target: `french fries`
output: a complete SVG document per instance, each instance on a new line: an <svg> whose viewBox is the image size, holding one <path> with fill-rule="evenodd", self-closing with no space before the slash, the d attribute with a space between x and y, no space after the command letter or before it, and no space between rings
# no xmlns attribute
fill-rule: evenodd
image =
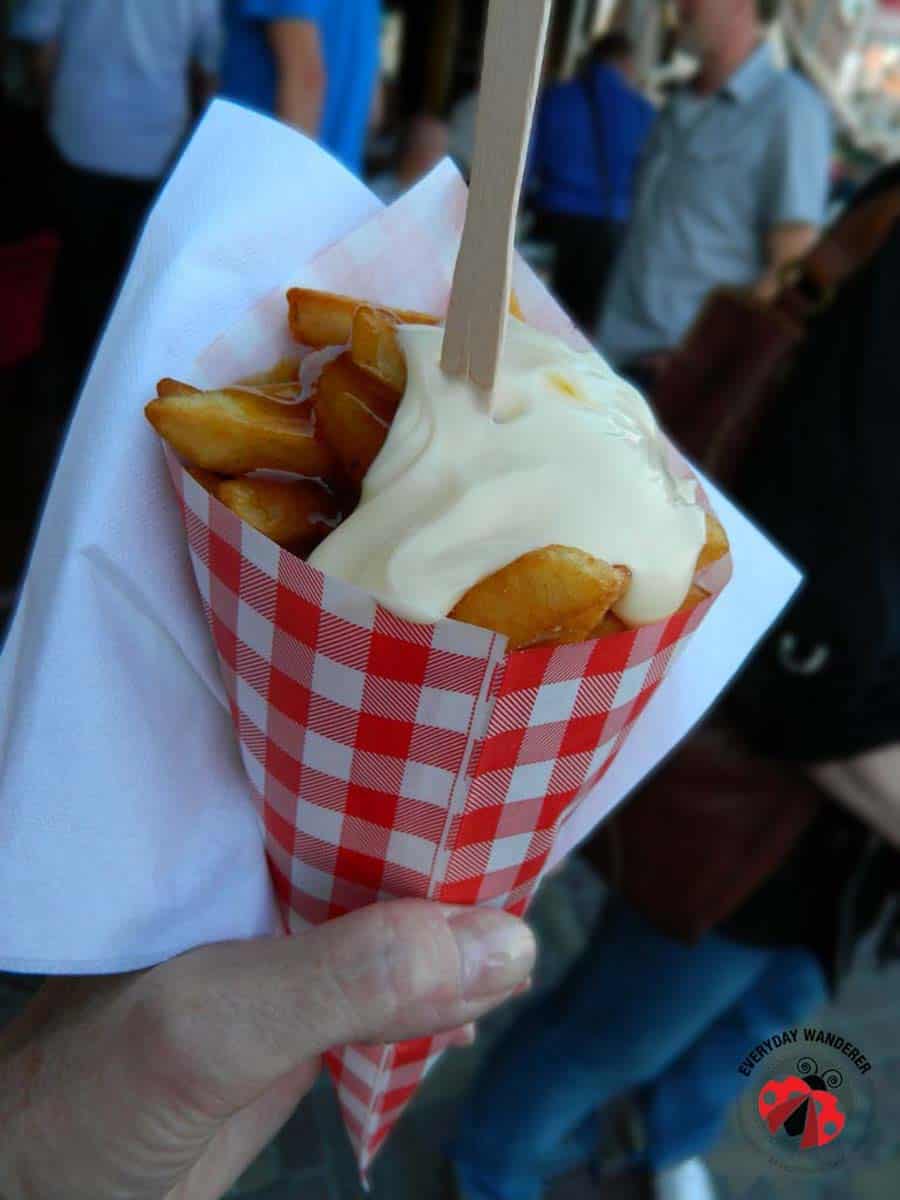
<svg viewBox="0 0 900 1200"><path fill-rule="evenodd" d="M397 324L408 323L398 319L398 315L389 310L368 305L360 305L353 314L350 338L350 353L354 364L401 397L406 387L407 374L405 358L396 333ZM523 320L517 297L513 291L510 300L510 313Z"/></svg>
<svg viewBox="0 0 900 1200"><path fill-rule="evenodd" d="M360 484L386 438L399 398L357 370L346 353L327 366L321 374L314 404L318 435L331 450L349 479L356 485Z"/></svg>
<svg viewBox="0 0 900 1200"><path fill-rule="evenodd" d="M405 389L407 378L406 364L402 349L396 335L396 323L387 312L367 306L362 306L354 313L350 344L350 356L355 365L400 397Z"/></svg>
<svg viewBox="0 0 900 1200"><path fill-rule="evenodd" d="M730 548L726 532L716 516L707 511L706 516L706 538L705 543L699 554L695 570L700 571L726 555Z"/></svg>
<svg viewBox="0 0 900 1200"><path fill-rule="evenodd" d="M157 396L161 399L165 399L173 396L199 394L201 390L181 381L171 378L166 377L158 381L157 388Z"/></svg>
<svg viewBox="0 0 900 1200"><path fill-rule="evenodd" d="M246 386L265 387L265 385L272 385L295 383L299 377L300 359L292 357L287 357L282 359L269 369L244 378L240 380L240 386Z"/></svg>
<svg viewBox="0 0 900 1200"><path fill-rule="evenodd" d="M250 477L219 482L215 492L217 498L243 520L281 546L297 553L309 553L337 523L339 512L335 498L321 485L309 480L277 480Z"/></svg>
<svg viewBox="0 0 900 1200"><path fill-rule="evenodd" d="M599 639L630 631L631 628L614 613L608 612L604 616L600 623L590 632L590 638ZM690 610L705 600L709 598L709 593L696 584L692 584L685 599L677 611L681 612Z"/></svg>
<svg viewBox="0 0 900 1200"><path fill-rule="evenodd" d="M692 584L685 599L679 609L679 612L690 610L709 598L710 593L696 584Z"/></svg>
<svg viewBox="0 0 900 1200"><path fill-rule="evenodd" d="M219 485L224 481L223 477L210 471L198 467L188 466L187 471L196 482L208 492L217 496Z"/></svg>
<svg viewBox="0 0 900 1200"><path fill-rule="evenodd" d="M157 431L191 465L224 475L237 475L260 469L282 470L315 477L324 476L332 468L333 456L328 447L315 437L308 406L285 404L239 388L205 392L193 388L176 390L168 380L161 381L158 398L146 406L145 415Z"/></svg>
<svg viewBox="0 0 900 1200"><path fill-rule="evenodd" d="M353 297L303 288L292 288L287 292L289 328L293 337L299 344L317 348L347 344L350 340L354 315L363 302ZM441 320L434 315L380 305L365 305L390 317L394 324L439 325ZM510 297L509 312L520 320L524 319L517 295L513 291Z"/></svg>
<svg viewBox="0 0 900 1200"><path fill-rule="evenodd" d="M341 295L301 288L291 288L287 294L289 309L289 325L292 336L300 344L318 348L349 343L354 314L361 303L358 299ZM434 316L409 310L382 308L384 312L391 314L396 323L436 325L441 322Z"/></svg>
<svg viewBox="0 0 900 1200"><path fill-rule="evenodd" d="M193 478L234 513L276 543L297 554L308 554L344 516L337 495L351 503L385 440L407 382L406 362L396 329L403 324L438 324L432 315L361 302L351 297L296 288L288 292L290 330L296 341L308 347L344 346L343 352L323 368L309 400L297 402L301 360L291 357L224 390L203 391L174 379L159 380L156 398L146 406L147 419L180 455ZM511 649L611 637L630 629L611 609L626 594L631 574L626 566L610 565L576 548L552 545L527 553L471 587L449 614L452 618L506 635ZM696 562L697 573L729 552L728 536L715 515L706 514L706 539ZM679 611L691 609L709 596L694 582ZM277 470L306 478L272 479L252 473ZM510 311L522 319L516 296L511 296Z"/></svg>
<svg viewBox="0 0 900 1200"><path fill-rule="evenodd" d="M546 643L558 644L586 639L625 591L631 576L627 568L609 565L574 547L549 546L526 554L478 583L463 596L449 615L455 619L503 634L509 639L510 650Z"/></svg>
<svg viewBox="0 0 900 1200"><path fill-rule="evenodd" d="M598 639L616 635L625 632L629 632L629 628L615 613L607 612L600 622L590 633L589 637Z"/></svg>

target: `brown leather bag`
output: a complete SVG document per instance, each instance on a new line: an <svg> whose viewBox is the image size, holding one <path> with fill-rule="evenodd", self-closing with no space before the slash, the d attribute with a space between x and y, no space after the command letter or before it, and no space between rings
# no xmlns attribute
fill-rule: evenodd
<svg viewBox="0 0 900 1200"><path fill-rule="evenodd" d="M727 919L784 859L815 817L822 794L801 772L787 773L775 765L748 755L725 726L708 723L695 732L660 771L628 802L616 811L584 848L585 856L618 892L657 928L674 938L692 942Z"/></svg>
<svg viewBox="0 0 900 1200"><path fill-rule="evenodd" d="M839 288L877 252L900 215L900 186L881 191L846 212L825 232L810 252L783 272L781 288L772 302L763 302L747 292L725 287L712 292L680 347L672 355L653 389L652 401L662 424L691 460L726 486L732 481L737 463L750 447L754 435L775 400L794 353L805 337L807 322L828 304Z"/></svg>

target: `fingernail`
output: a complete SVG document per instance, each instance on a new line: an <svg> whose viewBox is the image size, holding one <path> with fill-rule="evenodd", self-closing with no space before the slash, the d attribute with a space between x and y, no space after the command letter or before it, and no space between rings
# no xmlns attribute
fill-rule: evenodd
<svg viewBox="0 0 900 1200"><path fill-rule="evenodd" d="M496 909L475 908L458 910L447 917L460 954L462 992L466 999L479 1000L513 989L527 978L534 963L536 950L534 938L525 922Z"/></svg>

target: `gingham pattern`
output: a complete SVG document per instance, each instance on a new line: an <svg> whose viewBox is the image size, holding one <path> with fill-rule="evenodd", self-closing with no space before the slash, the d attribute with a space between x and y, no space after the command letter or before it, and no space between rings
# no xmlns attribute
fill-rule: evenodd
<svg viewBox="0 0 900 1200"><path fill-rule="evenodd" d="M210 498L169 458L185 517L195 572L215 640L246 770L263 819L272 876L290 928L319 922L381 897L413 896L499 905L521 913L528 904L562 820L604 772L677 651L704 616L709 602L662 625L595 644L504 655L504 639L448 621L426 627L399 620L354 589L324 576L275 547ZM295 272L199 358L192 383L219 386L266 367L293 350L285 324L284 288L294 283L351 294L379 303L444 313L465 212L466 188L455 168L444 163L421 185ZM439 1038L389 1047L345 1047L327 1058L363 1174L444 1043ZM517 258L513 280L528 321L581 350L589 346L532 271ZM730 569L719 568L714 587L724 586Z"/></svg>
<svg viewBox="0 0 900 1200"><path fill-rule="evenodd" d="M528 905L564 813L604 773L679 649L705 614L711 601L658 625L598 642L506 654L504 638L448 620L424 626L399 619L354 587L328 577L274 545L209 496L169 453L171 473L181 502L194 571L218 655L245 768L264 824L267 852L275 888L291 931L316 924L381 898L413 896L453 902L494 904L521 914ZM439 1038L386 1047L350 1046L329 1055L328 1062L363 1173L444 1043Z"/></svg>

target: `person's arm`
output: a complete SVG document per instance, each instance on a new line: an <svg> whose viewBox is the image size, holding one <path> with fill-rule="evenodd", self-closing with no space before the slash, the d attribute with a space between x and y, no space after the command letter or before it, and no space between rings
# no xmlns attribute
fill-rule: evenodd
<svg viewBox="0 0 900 1200"><path fill-rule="evenodd" d="M194 113L201 113L217 92L219 83L219 72L224 39L224 32L219 4L212 2L199 16L190 66L190 92Z"/></svg>
<svg viewBox="0 0 900 1200"><path fill-rule="evenodd" d="M818 235L818 227L804 222L792 222L772 227L766 236L766 251L767 269L758 281L754 290L759 298L765 300L773 299L778 290L781 271L786 266L804 256L813 247Z"/></svg>
<svg viewBox="0 0 900 1200"><path fill-rule="evenodd" d="M327 79L318 27L314 21L303 19L272 20L267 25L267 35L276 66L276 116L315 138L319 131L324 103Z"/></svg>
<svg viewBox="0 0 900 1200"><path fill-rule="evenodd" d="M842 803L894 845L900 848L900 743L895 743L847 760L824 764L811 769L810 774L819 785L837 800Z"/></svg>
<svg viewBox="0 0 900 1200"><path fill-rule="evenodd" d="M770 299L777 291L779 273L784 266L806 253L812 246L825 219L829 186L832 145L832 121L824 100L810 86L796 81L788 96L788 102L775 130L766 165L766 177L762 211L765 269L754 289L761 299Z"/></svg>
<svg viewBox="0 0 900 1200"><path fill-rule="evenodd" d="M386 121L388 108L387 87L385 79L380 74L373 87L368 120L368 130L374 134L378 134L384 126Z"/></svg>
<svg viewBox="0 0 900 1200"><path fill-rule="evenodd" d="M5 1200L209 1200L222 1196L286 1120L317 1077L320 1055L330 1047L359 1042L393 1042L466 1026L500 1003L527 979L534 960L534 939L522 921L494 908L456 908L421 900L374 904L298 936L218 943L187 952L153 969L128 975L50 980L19 1019L0 1035L0 1195Z"/></svg>

